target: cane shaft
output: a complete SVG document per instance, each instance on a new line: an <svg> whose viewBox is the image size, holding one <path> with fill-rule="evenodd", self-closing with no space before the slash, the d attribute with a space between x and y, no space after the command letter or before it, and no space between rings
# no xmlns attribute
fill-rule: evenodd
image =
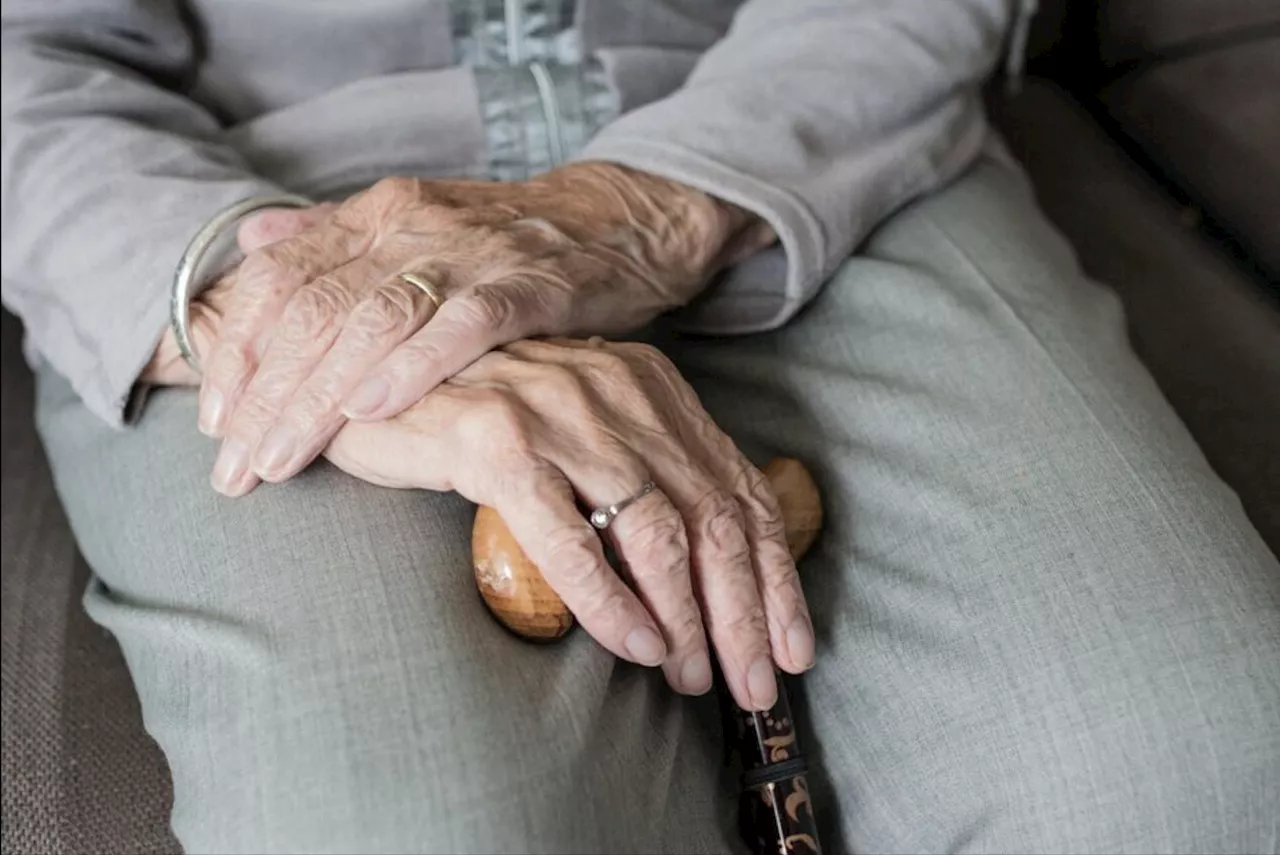
<svg viewBox="0 0 1280 855"><path fill-rule="evenodd" d="M738 745L744 772L739 811L740 834L755 855L821 855L821 847L807 781L807 768L798 738L795 721L786 687L780 678L777 703L768 711L747 711L734 707L738 728Z"/></svg>

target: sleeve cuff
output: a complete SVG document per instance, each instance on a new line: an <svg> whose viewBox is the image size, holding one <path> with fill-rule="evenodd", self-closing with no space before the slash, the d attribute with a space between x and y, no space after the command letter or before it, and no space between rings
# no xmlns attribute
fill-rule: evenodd
<svg viewBox="0 0 1280 855"><path fill-rule="evenodd" d="M805 305L819 289L828 269L827 242L818 219L808 207L793 194L692 151L677 146L640 138L604 134L592 141L576 159L615 162L691 186L746 209L768 222L780 239L782 250L765 250L725 272L706 293L677 316L679 325L691 331L724 334L743 334L775 328L785 323Z"/></svg>

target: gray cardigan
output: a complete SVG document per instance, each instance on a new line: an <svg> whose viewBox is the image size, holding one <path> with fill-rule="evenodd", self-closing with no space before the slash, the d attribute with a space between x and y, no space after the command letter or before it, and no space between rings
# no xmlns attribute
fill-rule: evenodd
<svg viewBox="0 0 1280 855"><path fill-rule="evenodd" d="M386 175L503 177L493 160L503 132L490 92L520 100L514 80L582 89L583 75L561 75L562 63L585 60L605 82L617 119L587 130L568 155L620 162L690 184L750 209L770 222L782 241L724 276L683 317L695 329L737 334L781 325L812 298L828 274L887 213L955 176L992 141L981 107L980 86L997 62L1012 24L1022 33L1034 0L554 0L362 0L358 4L309 0L6 0L3 7L3 300L26 324L29 352L67 377L92 410L117 426L135 381L165 327L167 291L176 259L193 233L218 209L250 195L290 190L317 198L339 196ZM534 81L522 69L497 78L497 66L538 59L554 73ZM485 9L500 8L519 20L485 21Z"/></svg>

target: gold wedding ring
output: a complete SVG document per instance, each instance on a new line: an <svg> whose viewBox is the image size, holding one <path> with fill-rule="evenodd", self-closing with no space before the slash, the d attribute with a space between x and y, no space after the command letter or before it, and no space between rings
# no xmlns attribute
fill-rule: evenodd
<svg viewBox="0 0 1280 855"><path fill-rule="evenodd" d="M442 305L444 298L436 284L425 274L411 272L399 273L398 278L422 291L434 304L438 311Z"/></svg>

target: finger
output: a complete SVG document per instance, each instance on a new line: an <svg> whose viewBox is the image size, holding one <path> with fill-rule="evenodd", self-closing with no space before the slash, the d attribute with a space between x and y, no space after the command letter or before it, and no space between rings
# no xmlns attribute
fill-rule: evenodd
<svg viewBox="0 0 1280 855"><path fill-rule="evenodd" d="M229 496L242 495L234 488L250 469L251 457L266 434L275 424L283 408L333 345L351 308L360 283L384 278L386 262L375 257L362 257L309 284L294 295L276 326L276 332L261 359L260 365L236 401L215 466L212 482L215 489Z"/></svg>
<svg viewBox="0 0 1280 855"><path fill-rule="evenodd" d="M790 673L799 674L812 667L815 659L815 639L812 624L794 559L787 544L785 522L776 495L763 473L748 461L728 438L724 437L718 443L708 437L708 443L720 446L713 453L705 456L710 470L718 474L720 482L727 485L743 511L746 534L765 613L775 662Z"/></svg>
<svg viewBox="0 0 1280 855"><path fill-rule="evenodd" d="M654 620L637 597L607 563L599 537L578 511L572 489L561 473L546 465L531 470L528 475L507 479L507 488L500 490L491 503L506 522L517 542L586 630L599 643L619 657L643 666L659 666L667 657L667 647Z"/></svg>
<svg viewBox="0 0 1280 855"><path fill-rule="evenodd" d="M250 255L241 264L216 341L207 361L200 394L198 424L201 431L212 437L222 437L237 400L257 368L260 357L271 337L268 332L298 289L325 273L335 270L365 253L372 241L372 231L350 228L335 214L314 229L267 246Z"/></svg>
<svg viewBox="0 0 1280 855"><path fill-rule="evenodd" d="M656 480L662 482L684 519L689 540L695 591L700 601L703 620L731 692L739 706L750 711L771 708L777 699L777 686L767 624L754 572L742 509L734 498L691 458L674 465L680 455L647 455Z"/></svg>
<svg viewBox="0 0 1280 855"><path fill-rule="evenodd" d="M693 390L685 383L665 383L666 388L675 396L674 408L688 423L680 433L692 453L716 482L728 491L742 510L743 525L768 629L771 647L776 664L792 673L800 673L813 666L815 655L814 633L794 559L787 545L785 524L777 498L765 476L744 457L731 438L720 429L705 411ZM645 348L648 358L631 360L635 369L654 383L662 382L675 369L666 367L666 359L651 348Z"/></svg>
<svg viewBox="0 0 1280 855"><path fill-rule="evenodd" d="M179 349L172 329L167 329L164 334L152 360L139 376L139 382L164 386L199 386L200 376L183 358ZM197 353L204 352L210 342L215 336L215 321L208 307L203 301L192 301L189 311L189 326L194 347Z"/></svg>
<svg viewBox="0 0 1280 855"><path fill-rule="evenodd" d="M298 209L280 208L267 208L251 214L244 219L237 230L237 245L245 256L274 242L295 236L318 225L339 206L335 203L322 203L311 207Z"/></svg>
<svg viewBox="0 0 1280 855"><path fill-rule="evenodd" d="M323 452L326 459L353 477L384 487L458 493L474 503L492 505L495 490L483 483L488 473L467 462L477 458L488 459L474 453L461 439L474 422L459 429L459 424L475 417L477 395L474 390L459 388L446 384L402 417L389 421L366 423L346 422Z"/></svg>
<svg viewBox="0 0 1280 855"><path fill-rule="evenodd" d="M676 691L693 695L703 694L712 687L712 674L706 634L692 584L689 545L683 518L660 488L629 507L613 522L608 531L617 552L645 605L661 627L670 652L663 666L667 681Z"/></svg>
<svg viewBox="0 0 1280 855"><path fill-rule="evenodd" d="M645 394L613 397L615 404L621 404L620 417L639 424L637 450L652 475L682 515L690 549L694 590L701 604L702 619L735 699L745 709L767 709L776 701L777 687L768 626L757 582L743 510L723 482L694 456L699 450L696 437L699 432L716 431L693 394L665 360L626 358L627 347L594 342L559 342L580 352L569 358L567 347L518 343L507 349L530 358L557 361L590 359L598 376L611 386L645 389L663 395L662 413ZM688 418L699 414L708 422L687 423ZM672 418L681 420L675 426L686 430L668 430Z"/></svg>
<svg viewBox="0 0 1280 855"><path fill-rule="evenodd" d="M620 512L606 531L640 598L661 629L669 651L663 667L668 683L677 691L688 694L703 694L711 687L712 675L706 638L690 575L689 547L682 516L660 488L640 498ZM596 438L570 448L563 445L547 456L563 472L583 500L592 508L609 506L637 493L648 479L644 465L630 450ZM594 450L588 456L582 453L583 445Z"/></svg>
<svg viewBox="0 0 1280 855"><path fill-rule="evenodd" d="M396 275L388 279L352 309L335 341L284 408L276 425L257 447L252 457L252 467L259 477L272 482L288 479L314 460L345 421L340 406L354 387L372 367L426 323L438 307L432 297Z"/></svg>
<svg viewBox="0 0 1280 855"><path fill-rule="evenodd" d="M520 290L496 284L481 287L444 301L430 321L418 332L384 359L356 389L344 405L344 414L354 420L381 420L396 415L422 398L439 384L462 370L488 351L529 334L536 324L533 309L521 306Z"/></svg>

